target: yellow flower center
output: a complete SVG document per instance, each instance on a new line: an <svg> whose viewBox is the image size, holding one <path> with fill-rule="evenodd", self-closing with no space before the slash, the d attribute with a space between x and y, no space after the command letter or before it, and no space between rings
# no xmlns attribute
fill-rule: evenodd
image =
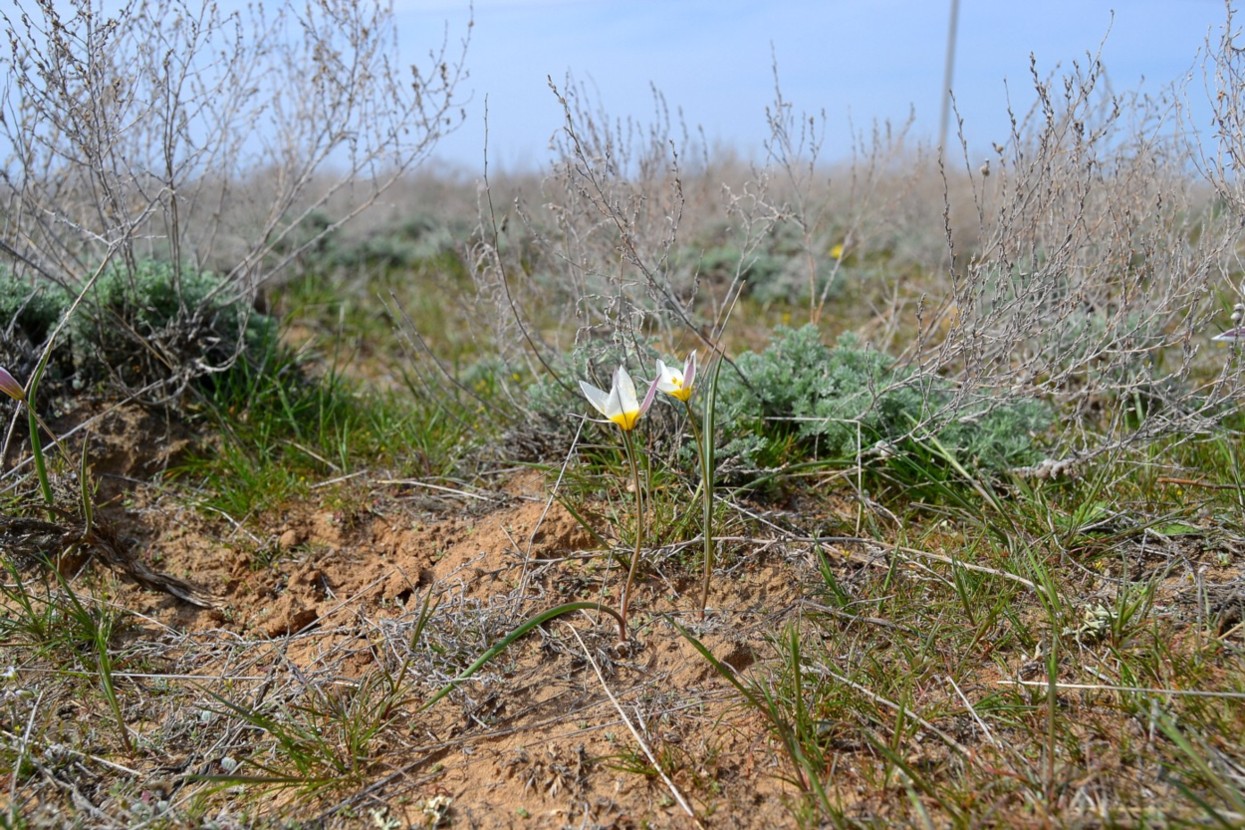
<svg viewBox="0 0 1245 830"><path fill-rule="evenodd" d="M680 376L671 379L671 385L675 388L668 393L682 402L687 402L690 398L693 390L689 387L684 387L684 378Z"/></svg>
<svg viewBox="0 0 1245 830"><path fill-rule="evenodd" d="M639 409L620 413L610 416L610 420L616 424L622 429L628 431L632 430L638 422L641 414Z"/></svg>

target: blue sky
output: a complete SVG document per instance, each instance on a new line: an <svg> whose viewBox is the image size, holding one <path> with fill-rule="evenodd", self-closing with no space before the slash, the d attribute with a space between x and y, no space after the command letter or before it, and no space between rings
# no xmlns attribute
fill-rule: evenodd
<svg viewBox="0 0 1245 830"><path fill-rule="evenodd" d="M488 101L489 165L509 169L538 165L549 159L548 141L562 120L545 78L550 75L561 85L569 72L592 91L595 102L613 117L652 121L652 85L662 91L671 110L681 109L690 128L702 127L708 138L756 157L767 134L764 109L774 100L772 66L776 58L784 97L799 111L828 114L826 155L832 160L850 154L852 130L868 130L876 119L901 123L915 107L915 135L935 141L951 0L476 0L466 88L471 94L466 125L438 147L438 155L471 171L480 170L484 157L484 104ZM1029 78L1030 52L1045 75L1100 51L1113 90L1158 93L1173 82L1185 82L1196 125L1204 126L1209 119L1201 57L1208 35L1217 40L1226 16L1222 0L1039 0L1024 4L994 0L960 0L954 86L971 147L984 148L1007 137L1007 80L1014 105L1026 109L1034 98ZM403 55L415 61L439 39L448 20L452 37L463 29L469 3L456 0L394 0Z"/></svg>

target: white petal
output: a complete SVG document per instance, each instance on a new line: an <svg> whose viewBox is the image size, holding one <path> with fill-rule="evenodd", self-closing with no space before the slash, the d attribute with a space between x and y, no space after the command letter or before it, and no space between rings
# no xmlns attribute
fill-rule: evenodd
<svg viewBox="0 0 1245 830"><path fill-rule="evenodd" d="M610 395L604 391L584 381L580 381L580 387L586 397L593 407L604 416L609 417L608 406Z"/></svg>
<svg viewBox="0 0 1245 830"><path fill-rule="evenodd" d="M675 371L670 367L665 364L661 359L656 360L657 376L655 382L659 390L668 394L678 388L675 383L676 377Z"/></svg>
<svg viewBox="0 0 1245 830"><path fill-rule="evenodd" d="M623 366L619 366L615 373L612 392L616 393L619 406L618 413L635 411L639 409L639 403L633 381Z"/></svg>

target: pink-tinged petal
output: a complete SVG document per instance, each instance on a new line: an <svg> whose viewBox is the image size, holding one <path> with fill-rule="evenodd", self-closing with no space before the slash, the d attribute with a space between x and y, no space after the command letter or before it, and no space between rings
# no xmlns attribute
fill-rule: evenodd
<svg viewBox="0 0 1245 830"><path fill-rule="evenodd" d="M659 379L654 379L650 384L640 408L640 415L645 414L652 404L658 389L659 383Z"/></svg>
<svg viewBox="0 0 1245 830"><path fill-rule="evenodd" d="M9 372L0 366L0 391L17 401L24 401L26 396L23 388Z"/></svg>
<svg viewBox="0 0 1245 830"><path fill-rule="evenodd" d="M1212 338L1215 341L1227 341L1232 342L1245 340L1245 328L1235 328L1224 332Z"/></svg>
<svg viewBox="0 0 1245 830"><path fill-rule="evenodd" d="M697 371L697 353L694 349L688 357L684 367L684 384L688 389L693 388Z"/></svg>

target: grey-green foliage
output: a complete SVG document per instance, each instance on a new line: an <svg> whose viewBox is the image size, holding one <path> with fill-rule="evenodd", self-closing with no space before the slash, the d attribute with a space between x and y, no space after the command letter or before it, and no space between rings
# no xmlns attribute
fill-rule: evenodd
<svg viewBox="0 0 1245 830"><path fill-rule="evenodd" d="M6 271L0 271L0 323L7 335L24 337L32 345L38 345L46 338L58 321L71 300L67 292L55 284L44 282L34 285L15 278Z"/></svg>
<svg viewBox="0 0 1245 830"><path fill-rule="evenodd" d="M277 254L282 255L313 240L313 244L301 254L301 270L324 274L340 269L352 272L364 267L387 269L410 268L456 249L458 240L466 237L471 230L467 227L448 223L431 213L417 213L396 224L380 228L362 237L352 237L331 226L331 221L325 213L315 212L303 220L298 232L277 249Z"/></svg>
<svg viewBox="0 0 1245 830"><path fill-rule="evenodd" d="M446 251L453 250L464 229L450 227L429 214L419 214L407 219L397 227L367 236L353 244L338 243L332 249L328 259L331 264L345 268L357 268L364 264L393 268L411 267L423 261L431 259Z"/></svg>
<svg viewBox="0 0 1245 830"><path fill-rule="evenodd" d="M935 442L961 464L993 471L1033 461L1037 453L1034 436L1050 423L1049 407L1033 399L1001 401L985 394L961 401L948 381L913 373L882 352L863 345L854 334L843 334L833 347L824 344L815 326L794 330L780 327L771 345L761 352L741 354L736 361L740 372L723 369L716 398L720 465L737 475L785 461L840 458L853 465L858 453L880 444L887 449L882 455L916 451Z"/></svg>
<svg viewBox="0 0 1245 830"><path fill-rule="evenodd" d="M58 286L44 281L36 285L15 278L6 271L0 269L0 364L19 378L26 378L36 367L41 347L69 304L70 299L65 291ZM56 372L60 367L53 366L52 371Z"/></svg>
<svg viewBox="0 0 1245 830"><path fill-rule="evenodd" d="M728 283L737 276L746 280L749 286L768 285L782 272L788 261L788 257L781 257L764 250L756 251L746 256L737 246L728 242L705 248L688 248L679 255L679 270L692 271L700 278L715 282Z"/></svg>
<svg viewBox="0 0 1245 830"><path fill-rule="evenodd" d="M790 302L807 301L809 294L809 268L813 269L814 288L819 298L823 293L828 297L836 296L842 289L842 275L838 275L838 263L826 254L834 241L820 233L806 240L803 230L790 220L774 224L765 242L764 251L770 259L779 263L779 267L762 279L751 280L748 287L753 297L763 302Z"/></svg>
<svg viewBox="0 0 1245 830"><path fill-rule="evenodd" d="M809 262L802 254L781 259L781 268L767 280L759 281L751 287L752 296L763 302L792 302L807 301L809 289L808 276ZM844 275L839 273L836 262L826 257L814 257L816 295L831 299L841 294Z"/></svg>
<svg viewBox="0 0 1245 830"><path fill-rule="evenodd" d="M130 269L118 261L109 265L95 282L69 321L53 356L63 372L74 371L78 385L89 385L111 379L132 387L188 379L225 365L237 355L266 341L275 334L275 321L254 311L249 303L222 288L221 280L212 273L189 268L175 269L171 263L149 259ZM33 348L41 346L75 299L62 288L41 283L36 288L6 272L0 274L0 326L21 333Z"/></svg>
<svg viewBox="0 0 1245 830"><path fill-rule="evenodd" d="M106 375L134 387L179 377L193 377L228 364L236 356L263 343L275 334L275 321L254 311L250 304L224 288L215 273L187 268L177 269L169 262L150 260L140 262L132 271L117 262L105 270L69 325L70 341L81 380L90 382Z"/></svg>
<svg viewBox="0 0 1245 830"><path fill-rule="evenodd" d="M718 229L714 237L703 244L683 249L676 258L675 283L690 282L691 275L713 282L729 282L737 276L745 280L746 291L761 303L808 301L810 262L800 230L791 222L779 222L774 225L756 247L745 253L729 235L728 229ZM839 264L827 255L813 254L812 266L815 270L815 285L818 296L835 297L841 292L844 275L839 272ZM815 252L828 250L832 243L820 235L812 244Z"/></svg>
<svg viewBox="0 0 1245 830"><path fill-rule="evenodd" d="M1033 348L1049 364L1051 373L1068 373L1105 388L1124 386L1154 374L1154 363L1162 358L1165 339L1161 321L1156 315L1137 312L1117 314L1106 311L1079 310L1040 331ZM1111 359L1101 359L1108 354Z"/></svg>

